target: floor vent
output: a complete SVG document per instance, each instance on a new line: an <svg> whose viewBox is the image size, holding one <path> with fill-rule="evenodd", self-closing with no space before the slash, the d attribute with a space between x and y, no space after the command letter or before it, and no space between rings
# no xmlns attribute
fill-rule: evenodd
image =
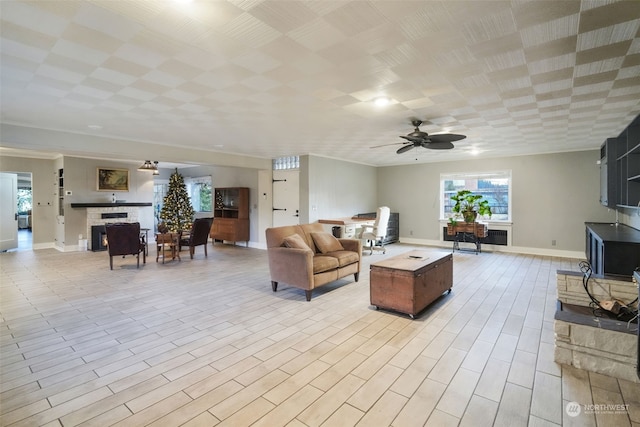
<svg viewBox="0 0 640 427"><path fill-rule="evenodd" d="M483 244L501 245L506 246L507 244L507 236L508 230L498 230L488 229L488 236L484 239L482 241ZM443 231L444 241L454 241L454 236L447 235L447 227L443 227Z"/></svg>

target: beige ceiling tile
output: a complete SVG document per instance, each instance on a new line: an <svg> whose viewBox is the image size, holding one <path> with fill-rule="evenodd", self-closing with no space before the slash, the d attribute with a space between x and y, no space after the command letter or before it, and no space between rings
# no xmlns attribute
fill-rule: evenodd
<svg viewBox="0 0 640 427"><path fill-rule="evenodd" d="M109 69L120 73L129 75L137 77L141 77L151 70L147 67L116 57L112 56L101 64L101 68Z"/></svg>
<svg viewBox="0 0 640 427"><path fill-rule="evenodd" d="M619 88L636 86L640 85L640 76L637 76L628 78L625 79L615 80L613 86L613 88Z"/></svg>
<svg viewBox="0 0 640 427"><path fill-rule="evenodd" d="M505 9L489 15L480 16L462 26L462 32L468 44L474 45L487 40L497 39L510 34L515 36L516 32L516 25L511 10Z"/></svg>
<svg viewBox="0 0 640 427"><path fill-rule="evenodd" d="M574 87L588 86L591 85L604 82L608 82L611 84L618 74L618 70L605 71L607 72L593 74L582 76L575 76L573 83Z"/></svg>
<svg viewBox="0 0 640 427"><path fill-rule="evenodd" d="M127 61L138 64L145 67L155 68L167 60L167 57L154 51L151 51L135 43L123 43L114 54L114 56Z"/></svg>
<svg viewBox="0 0 640 427"><path fill-rule="evenodd" d="M43 76L48 77L53 79L76 84L81 82L84 78L84 75L74 71L53 66L46 64L41 64L38 69L37 74Z"/></svg>
<svg viewBox="0 0 640 427"><path fill-rule="evenodd" d="M579 32L583 33L629 21L640 19L640 9L636 1L620 1L609 4L605 4L602 6L583 11L581 14Z"/></svg>
<svg viewBox="0 0 640 427"><path fill-rule="evenodd" d="M218 28L218 31L231 39L241 42L246 46L256 48L266 44L280 37L282 33L265 24L253 16L247 13L243 13L232 20L227 22Z"/></svg>
<svg viewBox="0 0 640 427"><path fill-rule="evenodd" d="M531 75L531 81L533 85L538 85L544 83L550 83L555 81L571 79L573 78L574 71L573 68L567 67L567 68L536 74Z"/></svg>
<svg viewBox="0 0 640 427"><path fill-rule="evenodd" d="M578 95L574 94L571 96L572 103L579 103L587 101L597 100L599 104L602 104L606 99L609 93L609 89L605 91L597 92L595 91L588 93Z"/></svg>
<svg viewBox="0 0 640 427"><path fill-rule="evenodd" d="M55 54L51 54L47 56L44 62L49 65L55 67L62 69L68 70L75 73L82 74L91 74L95 68L94 66L62 56Z"/></svg>
<svg viewBox="0 0 640 427"><path fill-rule="evenodd" d="M145 80L167 88L175 88L181 84L185 83L185 79L168 73L153 69L141 77Z"/></svg>
<svg viewBox="0 0 640 427"><path fill-rule="evenodd" d="M495 82L496 85L502 94L502 96L504 99L506 93L514 92L518 93L524 89L531 89L531 81L529 76L525 76L521 77L507 80L502 80ZM521 93L528 93L528 91L525 91ZM506 96L507 99L511 96Z"/></svg>
<svg viewBox="0 0 640 427"><path fill-rule="evenodd" d="M542 23L534 26L522 29L520 33L525 49L535 46L546 44L555 40L561 40L578 34L578 29L579 15L575 14Z"/></svg>
<svg viewBox="0 0 640 427"><path fill-rule="evenodd" d="M366 30L352 37L351 42L359 46L362 51L371 55L375 55L394 48L406 42L406 40L402 35L398 28L391 24L387 24ZM418 46L418 50L424 52L423 46Z"/></svg>
<svg viewBox="0 0 640 427"><path fill-rule="evenodd" d="M274 69L282 64L281 62L263 53L256 50L250 50L232 59L231 62L244 68L254 73L264 73Z"/></svg>
<svg viewBox="0 0 640 427"><path fill-rule="evenodd" d="M611 44L633 40L636 36L640 27L640 21L630 21L630 22L607 27L578 35L577 48L580 51L599 47Z"/></svg>
<svg viewBox="0 0 640 427"><path fill-rule="evenodd" d="M573 96L577 96L592 93L598 93L602 94L609 93L613 86L613 81L607 81L588 85L578 86L574 84L572 88L572 92Z"/></svg>
<svg viewBox="0 0 640 427"><path fill-rule="evenodd" d="M497 82L505 80L524 78L529 76L529 70L526 65L522 65L511 68L488 72L486 73L489 79L494 82Z"/></svg>
<svg viewBox="0 0 640 427"><path fill-rule="evenodd" d="M63 39L58 39L55 44L51 49L51 52L72 59L96 66L102 64L109 56L109 54Z"/></svg>
<svg viewBox="0 0 640 427"><path fill-rule="evenodd" d="M572 96L572 92L570 87L565 89L560 88L556 89L552 87L544 85L540 85L545 87L546 90L542 89L538 92L536 92L536 98L537 102L547 101L552 100L563 98L564 99L568 99Z"/></svg>
<svg viewBox="0 0 640 427"><path fill-rule="evenodd" d="M163 37L158 34L147 29L143 29L127 42L147 51L149 55L158 55L162 57L168 58L177 56L182 51L184 47L182 43L179 43L167 37ZM144 2L148 4L153 2Z"/></svg>
<svg viewBox="0 0 640 427"><path fill-rule="evenodd" d="M489 58L496 55L500 55L509 52L522 50L523 48L520 38L515 34L507 34L507 35L473 44L469 48L472 53L479 59L484 58Z"/></svg>
<svg viewBox="0 0 640 427"><path fill-rule="evenodd" d="M573 35L571 36L555 40L545 43L525 48L525 55L528 62L533 62L542 60L550 57L561 56L575 53L577 42L577 35Z"/></svg>
<svg viewBox="0 0 640 427"><path fill-rule="evenodd" d="M308 23L317 17L316 13L309 9L304 2L290 1L277 1L273 2L262 2L255 7L250 9L250 13L258 19L273 28L282 33L286 33L301 25Z"/></svg>
<svg viewBox="0 0 640 427"><path fill-rule="evenodd" d="M38 49L47 50L52 48L56 42L56 37L42 33L42 32L31 30L26 28L4 20L0 21L0 33L3 39L3 44L5 39L10 40L19 41L20 44L31 46Z"/></svg>
<svg viewBox="0 0 640 427"><path fill-rule="evenodd" d="M580 12L580 1L574 0L565 0L561 1L551 0L545 1L531 1L516 3L513 8L513 13L519 29L530 27L536 25L542 24L550 20L556 19L559 17L576 14Z"/></svg>
<svg viewBox="0 0 640 427"><path fill-rule="evenodd" d="M186 80L190 80L203 73L204 70L194 67L177 60L173 59L169 59L157 67L157 70L161 71L180 78Z"/></svg>
<svg viewBox="0 0 640 427"><path fill-rule="evenodd" d="M630 54L626 56L625 57L621 68L637 66L640 65L640 53L633 53L635 54Z"/></svg>
<svg viewBox="0 0 640 427"><path fill-rule="evenodd" d="M502 98L506 100L512 98L519 98L531 95L533 95L533 89L530 85L528 86L522 86L518 88L502 90L501 94Z"/></svg>
<svg viewBox="0 0 640 427"><path fill-rule="evenodd" d="M119 48L122 42L116 38L75 23L70 23L61 35L62 38L81 45L84 45L96 50L107 53L112 54Z"/></svg>
<svg viewBox="0 0 640 427"><path fill-rule="evenodd" d="M136 89L129 86L117 92L119 93L117 94L127 97L141 101L149 101L157 97L159 95L152 92Z"/></svg>
<svg viewBox="0 0 640 427"><path fill-rule="evenodd" d="M112 37L125 41L131 38L142 29L141 25L125 18L124 16L107 9L97 6L99 5L86 2L81 2L81 6L77 10L73 19L75 23L99 32L110 35Z"/></svg>
<svg viewBox="0 0 640 427"><path fill-rule="evenodd" d="M639 65L632 67L624 67L619 70L617 77L619 79L623 79L633 77L640 75L640 63Z"/></svg>
<svg viewBox="0 0 640 427"><path fill-rule="evenodd" d="M579 65L576 65L574 75L578 77L594 74L604 73L605 72L620 69L623 61L623 57L618 57L609 59L597 61Z"/></svg>
<svg viewBox="0 0 640 427"><path fill-rule="evenodd" d="M137 80L130 85L128 85L132 88L160 95L169 89L169 87L146 80L143 78Z"/></svg>
<svg viewBox="0 0 640 427"><path fill-rule="evenodd" d="M538 74L550 72L564 69L576 66L575 65L575 53L551 57L538 61L533 61L528 63L529 69L532 74Z"/></svg>
<svg viewBox="0 0 640 427"><path fill-rule="evenodd" d="M108 99L112 96L112 92L98 89L97 88L81 84L74 87L72 91L74 93L88 97L92 98L101 99Z"/></svg>
<svg viewBox="0 0 640 427"><path fill-rule="evenodd" d="M489 73L493 71L508 69L512 69L519 66L524 66L527 62L523 50L513 50L515 51L505 52L487 57L484 58L483 62L485 66L485 70Z"/></svg>
<svg viewBox="0 0 640 427"><path fill-rule="evenodd" d="M344 5L323 16L323 19L348 37L352 37L371 28L375 28L386 23L387 21L384 15L369 2L345 2Z"/></svg>
<svg viewBox="0 0 640 427"><path fill-rule="evenodd" d="M262 91L267 91L281 85L280 83L276 81L265 76L259 75L255 75L241 81L242 84L246 86L255 91L264 92Z"/></svg>
<svg viewBox="0 0 640 427"><path fill-rule="evenodd" d="M35 62L23 59L3 52L0 55L0 63L5 67L26 72L32 74L36 72L40 64ZM5 78L7 74L3 74L2 77Z"/></svg>
<svg viewBox="0 0 640 427"><path fill-rule="evenodd" d="M288 36L304 47L313 52L321 50L333 45L336 45L345 41L346 37L337 29L332 26L327 22L321 19L316 19L288 33Z"/></svg>
<svg viewBox="0 0 640 427"><path fill-rule="evenodd" d="M206 96L210 94L215 92L215 88L205 85L196 83L192 81L185 81L184 83L176 87L177 90L201 96Z"/></svg>

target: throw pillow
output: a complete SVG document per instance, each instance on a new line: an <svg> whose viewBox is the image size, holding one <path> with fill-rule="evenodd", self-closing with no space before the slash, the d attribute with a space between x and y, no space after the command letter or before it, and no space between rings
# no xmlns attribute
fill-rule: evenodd
<svg viewBox="0 0 640 427"><path fill-rule="evenodd" d="M283 242L285 247L291 248L304 249L311 251L311 249L304 240L299 234L294 234L284 238Z"/></svg>
<svg viewBox="0 0 640 427"><path fill-rule="evenodd" d="M341 250L345 250L344 249L339 240L331 234L326 232L322 233L311 233L312 238L319 251L324 254Z"/></svg>

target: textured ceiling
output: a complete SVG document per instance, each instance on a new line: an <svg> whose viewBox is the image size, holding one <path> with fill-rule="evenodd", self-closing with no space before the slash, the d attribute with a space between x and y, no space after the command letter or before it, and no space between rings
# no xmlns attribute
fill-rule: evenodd
<svg viewBox="0 0 640 427"><path fill-rule="evenodd" d="M636 1L300 1L250 0L228 1L193 0L189 3L170 0L136 1L0 1L1 64L1 123L269 158L292 155L316 154L374 165L384 165L464 159L477 155L489 157L595 149L608 137L617 136L640 111L640 4ZM404 140L398 136L412 132L410 117L426 120L421 130L431 133L451 132L468 135L451 150L414 149L400 155L395 153ZM42 140L33 142L44 151L66 153ZM381 94L391 99L390 105L378 108L372 101ZM1 146L21 148L0 136Z"/></svg>

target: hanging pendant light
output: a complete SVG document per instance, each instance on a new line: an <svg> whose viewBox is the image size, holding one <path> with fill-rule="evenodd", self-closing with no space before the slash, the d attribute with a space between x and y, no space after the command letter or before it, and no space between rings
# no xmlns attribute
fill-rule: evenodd
<svg viewBox="0 0 640 427"><path fill-rule="evenodd" d="M144 164L141 165L138 169L138 170L143 171L157 171L157 162L155 162L155 165L150 162L152 161L148 160L145 160Z"/></svg>
<svg viewBox="0 0 640 427"><path fill-rule="evenodd" d="M153 175L160 175L160 173L158 169L158 161L154 161L153 164L154 162L154 168Z"/></svg>

